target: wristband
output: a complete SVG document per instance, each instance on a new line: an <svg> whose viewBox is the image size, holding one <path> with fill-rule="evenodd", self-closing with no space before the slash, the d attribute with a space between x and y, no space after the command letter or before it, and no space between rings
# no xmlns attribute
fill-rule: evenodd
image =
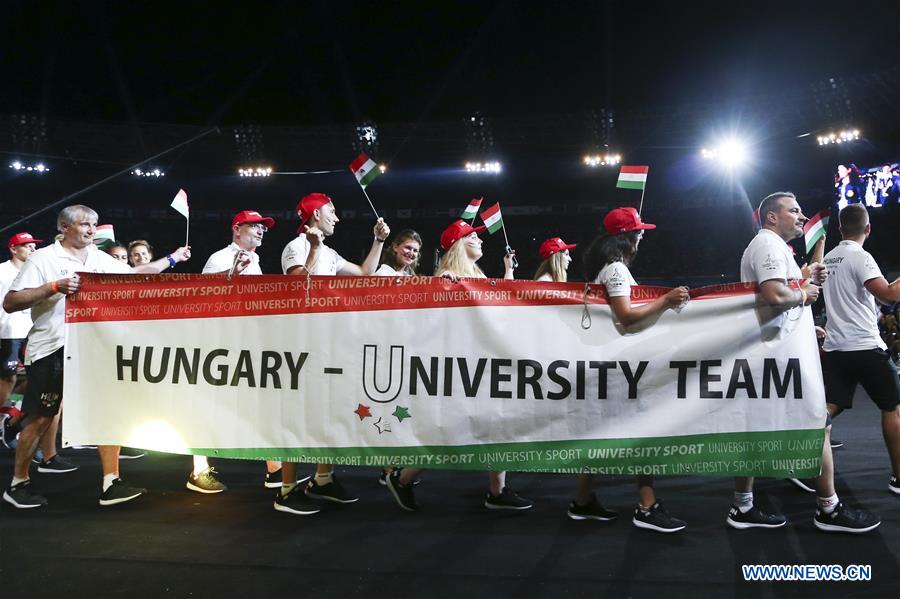
<svg viewBox="0 0 900 599"><path fill-rule="evenodd" d="M60 290L57 281L56 282L55 280L50 282L50 286L51 290L55 293L60 293Z"/></svg>
<svg viewBox="0 0 900 599"><path fill-rule="evenodd" d="M169 255L166 256L166 257L169 263L170 267L174 268L176 266L177 262L172 258L171 254Z"/></svg>
<svg viewBox="0 0 900 599"><path fill-rule="evenodd" d="M386 238L383 239L376 236L375 239L377 242L384 243L386 240Z"/></svg>

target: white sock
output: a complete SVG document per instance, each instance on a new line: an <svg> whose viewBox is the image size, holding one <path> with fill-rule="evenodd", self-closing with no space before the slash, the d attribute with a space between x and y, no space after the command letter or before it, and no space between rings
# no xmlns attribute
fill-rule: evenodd
<svg viewBox="0 0 900 599"><path fill-rule="evenodd" d="M107 491L116 479L118 479L118 473L112 473L104 475L103 480L103 487L102 485L103 493Z"/></svg>
<svg viewBox="0 0 900 599"><path fill-rule="evenodd" d="M25 482L29 480L28 478L18 478L14 476L13 476L11 484L11 486L14 486L23 482Z"/></svg>
<svg viewBox="0 0 900 599"><path fill-rule="evenodd" d="M316 473L315 478L315 485L322 486L331 483L333 480L333 471L323 474Z"/></svg>
<svg viewBox="0 0 900 599"><path fill-rule="evenodd" d="M818 497L817 495L816 501L817 505L823 512L827 514L831 514L835 509L839 503L839 499L836 493L829 497Z"/></svg>
<svg viewBox="0 0 900 599"><path fill-rule="evenodd" d="M282 483L281 489L281 493L282 497L287 496L297 485L296 481L293 483Z"/></svg>
<svg viewBox="0 0 900 599"><path fill-rule="evenodd" d="M734 505L743 513L748 512L753 506L753 492L742 492L734 491Z"/></svg>

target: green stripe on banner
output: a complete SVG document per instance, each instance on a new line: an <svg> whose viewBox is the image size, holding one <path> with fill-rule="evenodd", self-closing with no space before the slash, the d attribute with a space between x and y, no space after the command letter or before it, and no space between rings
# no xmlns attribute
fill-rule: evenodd
<svg viewBox="0 0 900 599"><path fill-rule="evenodd" d="M617 188L639 189L643 189L646 181L627 181L619 180L617 184Z"/></svg>
<svg viewBox="0 0 900 599"><path fill-rule="evenodd" d="M651 474L656 475L755 476L783 478L811 477L819 475L824 429L736 433L717 433L681 436L599 440L577 440L454 446L303 448L195 448L187 450L190 454L231 458L379 467L397 466L463 470L498 470L625 475Z"/></svg>

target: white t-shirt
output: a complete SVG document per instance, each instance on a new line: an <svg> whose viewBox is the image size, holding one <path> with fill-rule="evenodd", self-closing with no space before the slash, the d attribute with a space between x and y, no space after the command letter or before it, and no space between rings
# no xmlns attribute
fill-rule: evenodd
<svg viewBox="0 0 900 599"><path fill-rule="evenodd" d="M230 245L216 252L210 256L203 268L202 273L205 274L229 272L234 264L235 255L242 250L236 243L232 242ZM249 252L251 259L251 263L243 270L238 274L247 275L259 275L263 274L259 265L259 255L255 252Z"/></svg>
<svg viewBox="0 0 900 599"><path fill-rule="evenodd" d="M867 281L883 277L882 272L869 252L855 241L843 240L839 245L825 255L823 262L828 272L823 288L827 311L826 335L823 347L824 351L854 351L878 348L887 349L880 336L877 323L879 315L874 296L864 287Z"/></svg>
<svg viewBox="0 0 900 599"><path fill-rule="evenodd" d="M87 247L87 256L84 263L64 248L58 240L54 244L37 250L29 256L11 287L12 292L36 288L55 280L71 277L77 272L124 274L132 272L131 267L98 249L92 244ZM32 307L31 313L34 323L29 335L25 359L26 366L49 355L65 345L65 295L58 293Z"/></svg>
<svg viewBox="0 0 900 599"><path fill-rule="evenodd" d="M764 228L759 230L744 252L741 261L741 282L761 283L771 280L780 280L785 282L802 279L802 273L794 258L789 246L781 237L772 231ZM793 330L793 323L799 321L800 306L794 307L786 311L767 305L759 305L757 311L763 340L778 340Z"/></svg>
<svg viewBox="0 0 900 599"><path fill-rule="evenodd" d="M307 257L310 251L310 244L306 236L301 234L286 245L283 251L281 260L283 272L287 274L290 268L305 265ZM346 265L346 260L331 248L322 243L317 254L316 261L311 270L313 275L336 275Z"/></svg>
<svg viewBox="0 0 900 599"><path fill-rule="evenodd" d="M535 281L542 282L553 282L552 276L548 273L545 273L535 279Z"/></svg>
<svg viewBox="0 0 900 599"><path fill-rule="evenodd" d="M0 339L21 339L27 337L32 325L31 313L30 309L9 313L2 309L2 302L19 272L11 260L0 264Z"/></svg>
<svg viewBox="0 0 900 599"><path fill-rule="evenodd" d="M601 284L605 286L608 297L630 297L631 293L631 287L637 285L627 266L622 262L616 261L608 264L600 271L594 281L595 284Z"/></svg>
<svg viewBox="0 0 900 599"><path fill-rule="evenodd" d="M405 271L397 271L393 268L387 264L381 264L377 270L373 274L373 276L409 276L409 273Z"/></svg>

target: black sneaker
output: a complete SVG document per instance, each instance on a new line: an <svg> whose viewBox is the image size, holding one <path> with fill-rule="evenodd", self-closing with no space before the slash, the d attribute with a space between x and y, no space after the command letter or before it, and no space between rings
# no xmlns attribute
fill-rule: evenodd
<svg viewBox="0 0 900 599"><path fill-rule="evenodd" d="M78 466L62 457L58 455L54 455L49 461L40 461L37 470L40 473L65 473L72 472L78 469Z"/></svg>
<svg viewBox="0 0 900 599"><path fill-rule="evenodd" d="M394 470L387 478L386 485L397 502L402 509L412 512L417 511L418 507L414 495L413 484L402 485L400 482L400 474L399 470Z"/></svg>
<svg viewBox="0 0 900 599"><path fill-rule="evenodd" d="M832 449L842 448L845 444L841 441L833 438L830 439L830 445Z"/></svg>
<svg viewBox="0 0 900 599"><path fill-rule="evenodd" d="M48 504L47 499L35 492L31 485L31 480L26 480L7 489L3 494L3 500L20 509L25 509L42 507Z"/></svg>
<svg viewBox="0 0 900 599"><path fill-rule="evenodd" d="M119 460L130 460L142 458L146 455L144 451L138 449L126 447L120 447L119 456Z"/></svg>
<svg viewBox="0 0 900 599"><path fill-rule="evenodd" d="M484 502L484 506L489 509L496 510L526 510L533 507L533 502L521 497L509 486L505 486L500 495L496 496L489 492Z"/></svg>
<svg viewBox="0 0 900 599"><path fill-rule="evenodd" d="M282 469L280 468L274 472L266 472L264 484L265 488L281 488L283 480L282 479ZM307 482L311 477L309 475L300 478L296 481L298 485Z"/></svg>
<svg viewBox="0 0 900 599"><path fill-rule="evenodd" d="M579 505L574 499L570 504L568 510L568 518L575 520L583 520L614 521L618 516L616 512L604 508L598 501L595 494L592 493L589 502L584 505Z"/></svg>
<svg viewBox="0 0 900 599"><path fill-rule="evenodd" d="M383 486L386 486L387 484L386 480L389 475L388 471L383 468L379 476L378 483ZM414 486L418 486L420 483L420 479L417 477L410 483ZM393 471L401 472L403 468L394 468Z"/></svg>
<svg viewBox="0 0 900 599"><path fill-rule="evenodd" d="M846 507L840 501L832 513L827 514L818 507L814 519L814 524L818 529L829 532L864 533L877 528L881 522L879 517L869 512L862 510L857 510Z"/></svg>
<svg viewBox="0 0 900 599"><path fill-rule="evenodd" d="M100 506L109 506L127 502L147 493L147 489L128 486L121 478L116 478L109 488L101 494L99 501Z"/></svg>
<svg viewBox="0 0 900 599"><path fill-rule="evenodd" d="M758 509L755 504L747 512L743 512L736 506L732 505L726 519L726 523L733 528L741 530L752 528L779 528L785 525L787 520L784 516L776 514L767 514Z"/></svg>
<svg viewBox="0 0 900 599"><path fill-rule="evenodd" d="M324 485L320 485L316 483L315 477L310 478L305 490L306 495L311 498L330 501L343 504L347 504L357 502L359 498L351 494L340 484L335 475L332 475L332 481Z"/></svg>
<svg viewBox="0 0 900 599"><path fill-rule="evenodd" d="M274 510L299 515L312 515L317 513L322 510L318 505L314 503L301 491L301 487L298 485L291 490L287 495L282 495L280 489L276 494L274 505Z"/></svg>
<svg viewBox="0 0 900 599"><path fill-rule="evenodd" d="M892 493L900 495L900 481L896 476L892 476L889 482L888 490Z"/></svg>
<svg viewBox="0 0 900 599"><path fill-rule="evenodd" d="M812 482L812 479L806 479L808 480L793 478L788 478L787 480L803 491L809 493L814 493L816 492L815 488L808 482Z"/></svg>
<svg viewBox="0 0 900 599"><path fill-rule="evenodd" d="M214 468L210 467L197 474L191 473L186 483L186 489L205 494L214 494L223 492L227 490L227 486L223 483L219 481L215 475L218 474Z"/></svg>
<svg viewBox="0 0 900 599"><path fill-rule="evenodd" d="M682 530L686 527L686 522L670 516L658 500L646 513L638 507L635 510L632 522L636 527L649 530L665 533L673 533Z"/></svg>

